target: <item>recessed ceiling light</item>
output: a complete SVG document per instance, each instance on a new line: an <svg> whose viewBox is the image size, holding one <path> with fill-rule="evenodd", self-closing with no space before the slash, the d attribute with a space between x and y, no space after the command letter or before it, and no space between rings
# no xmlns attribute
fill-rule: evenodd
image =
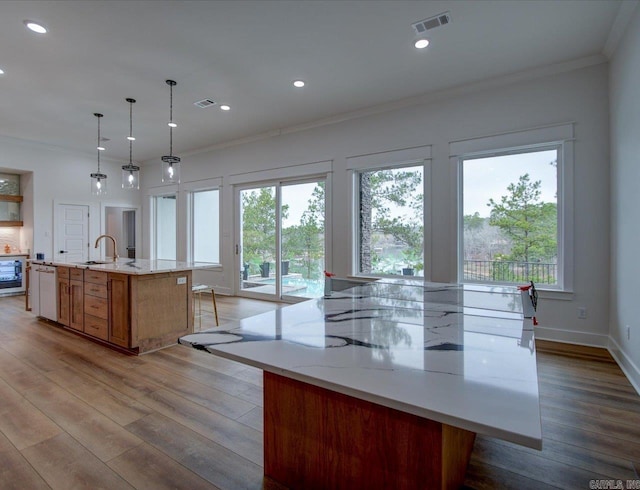
<svg viewBox="0 0 640 490"><path fill-rule="evenodd" d="M418 49L423 49L429 46L429 40L425 39L419 39L415 42L414 46Z"/></svg>
<svg viewBox="0 0 640 490"><path fill-rule="evenodd" d="M170 121L169 123L168 121L168 126L172 128L176 128L177 127L177 123L176 123L172 121Z"/></svg>
<svg viewBox="0 0 640 490"><path fill-rule="evenodd" d="M105 151L105 147L99 146L98 145L97 150L101 151Z"/></svg>
<svg viewBox="0 0 640 490"><path fill-rule="evenodd" d="M305 82L302 80L295 80L293 83L294 86L298 88L301 88L305 86Z"/></svg>
<svg viewBox="0 0 640 490"><path fill-rule="evenodd" d="M0 68L0 75L1 75L5 74L4 70Z"/></svg>
<svg viewBox="0 0 640 490"><path fill-rule="evenodd" d="M43 26L42 25L32 21L26 20L25 19L24 24L28 29L39 34L43 34L47 32L47 29Z"/></svg>
<svg viewBox="0 0 640 490"><path fill-rule="evenodd" d="M220 109L224 111L229 111L231 109L229 105L222 105L221 104Z"/></svg>
<svg viewBox="0 0 640 490"><path fill-rule="evenodd" d="M127 140L131 141L135 141L136 139L135 137L131 136L127 136Z"/></svg>

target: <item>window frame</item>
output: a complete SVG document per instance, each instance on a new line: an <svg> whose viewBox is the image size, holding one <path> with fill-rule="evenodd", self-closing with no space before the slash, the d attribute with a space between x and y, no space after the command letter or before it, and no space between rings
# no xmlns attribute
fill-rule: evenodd
<svg viewBox="0 0 640 490"><path fill-rule="evenodd" d="M569 123L507 133L450 143L450 161L457 166L457 213L456 242L457 246L456 275L458 283L490 286L500 284L515 285L511 282L465 281L463 277L464 244L463 237L463 192L463 162L467 160L524 153L545 150L557 149L557 221L558 262L557 269L558 276L556 285L540 284L539 289L552 291L573 292L573 176L574 168L573 153L574 131L573 123Z"/></svg>
<svg viewBox="0 0 640 490"><path fill-rule="evenodd" d="M190 182L182 185L187 194L187 260L191 261L195 261L194 247L195 243L194 235L195 227L194 199L195 194L201 192L214 191L218 191L218 229L217 233L218 251L218 261L213 263L220 266L222 262L222 220L223 212L222 208L223 204L222 195L223 192L221 179L218 178L214 179L207 179L202 181Z"/></svg>
<svg viewBox="0 0 640 490"><path fill-rule="evenodd" d="M178 252L177 247L178 243L177 236L177 229L179 210L178 201L179 197L177 189L167 189L163 191L154 193L149 195L151 215L150 218L151 255L153 260L172 260L176 261ZM175 237L175 243L176 255L173 259L159 258L158 255L158 239L157 235L158 231L157 222L158 215L157 202L157 198L166 197L168 196L174 196L176 203L175 224L176 230Z"/></svg>
<svg viewBox="0 0 640 490"><path fill-rule="evenodd" d="M347 168L351 175L351 203L352 224L351 270L354 277L371 278L389 277L396 278L413 278L427 281L431 280L432 267L431 262L431 207L430 203L431 195L431 145L365 155L347 157ZM360 175L365 172L370 172L411 167L422 166L423 172L423 276L404 276L400 274L385 274L360 271L360 263L361 238L360 229Z"/></svg>

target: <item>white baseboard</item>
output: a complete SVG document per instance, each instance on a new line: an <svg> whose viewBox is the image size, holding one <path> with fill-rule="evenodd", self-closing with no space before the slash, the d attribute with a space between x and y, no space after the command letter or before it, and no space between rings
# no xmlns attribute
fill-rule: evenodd
<svg viewBox="0 0 640 490"><path fill-rule="evenodd" d="M595 347L607 348L609 339L607 335L573 331L536 326L534 329L536 339L544 340Z"/></svg>
<svg viewBox="0 0 640 490"><path fill-rule="evenodd" d="M621 369L635 390L640 394L640 369L626 354L612 337L607 335L580 332L542 327L537 326L535 329L535 339L546 340L557 342L603 348L607 349Z"/></svg>
<svg viewBox="0 0 640 490"><path fill-rule="evenodd" d="M636 391L640 394L640 369L627 355L621 348L617 342L609 335L609 340L608 349L609 351Z"/></svg>

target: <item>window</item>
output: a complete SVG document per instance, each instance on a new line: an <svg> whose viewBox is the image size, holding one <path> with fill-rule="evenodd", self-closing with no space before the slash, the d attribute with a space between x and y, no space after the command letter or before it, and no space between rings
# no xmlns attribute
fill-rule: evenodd
<svg viewBox="0 0 640 490"><path fill-rule="evenodd" d="M558 286L559 282L558 260L559 256L558 185L558 166L560 162L560 145L527 149L461 158L462 188L462 251L461 278L463 282L522 283L532 281L540 285Z"/></svg>
<svg viewBox="0 0 640 490"><path fill-rule="evenodd" d="M154 255L155 259L159 259L176 260L176 194L171 195L153 196L154 224Z"/></svg>
<svg viewBox="0 0 640 490"><path fill-rule="evenodd" d="M512 284L532 280L545 289L571 292L573 288L573 159L574 124L568 123L511 132L450 143L450 162L458 167L458 258L457 277L460 282Z"/></svg>
<svg viewBox="0 0 640 490"><path fill-rule="evenodd" d="M357 182L357 252L358 272L362 274L380 274L424 276L424 164L408 166L383 168L372 170L361 170L355 173Z"/></svg>
<svg viewBox="0 0 640 490"><path fill-rule="evenodd" d="M220 261L219 207L219 189L196 190L191 194L192 224L191 222L192 235L191 246L192 244L191 256L192 260L206 262L219 263Z"/></svg>

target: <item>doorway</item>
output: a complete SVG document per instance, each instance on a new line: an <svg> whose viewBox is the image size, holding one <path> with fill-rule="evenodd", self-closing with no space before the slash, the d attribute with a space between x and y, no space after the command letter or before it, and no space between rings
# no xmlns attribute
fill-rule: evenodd
<svg viewBox="0 0 640 490"><path fill-rule="evenodd" d="M117 245L117 253L120 257L134 259L138 257L136 250L136 242L138 234L137 225L137 208L124 207L106 206L104 211L105 215L105 233L114 237ZM106 246L105 255L112 257L114 250L112 241L105 241Z"/></svg>
<svg viewBox="0 0 640 490"><path fill-rule="evenodd" d="M297 301L302 298L321 297L324 291L325 249L325 189L326 179L316 178L302 181L273 183L237 188L236 199L238 212L236 252L238 276L238 295L265 299Z"/></svg>

